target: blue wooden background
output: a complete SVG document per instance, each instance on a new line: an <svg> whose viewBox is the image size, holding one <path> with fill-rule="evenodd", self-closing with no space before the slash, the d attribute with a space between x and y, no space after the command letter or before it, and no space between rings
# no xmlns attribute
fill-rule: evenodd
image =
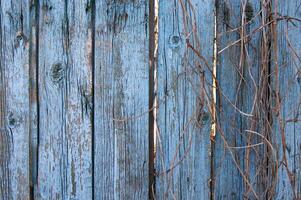
<svg viewBox="0 0 301 200"><path fill-rule="evenodd" d="M280 1L274 0L55 0L0 0L0 200L26 200L161 199L301 199L301 125L300 120L301 78L300 60L301 46L301 19L301 0Z"/></svg>

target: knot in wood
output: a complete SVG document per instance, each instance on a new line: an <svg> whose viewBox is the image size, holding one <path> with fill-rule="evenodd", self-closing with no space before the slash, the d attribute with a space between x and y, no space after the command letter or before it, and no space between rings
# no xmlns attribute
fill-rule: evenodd
<svg viewBox="0 0 301 200"><path fill-rule="evenodd" d="M204 124L205 123L209 120L210 116L208 112L205 111L202 116L202 120Z"/></svg>
<svg viewBox="0 0 301 200"><path fill-rule="evenodd" d="M42 7L43 13L44 13L43 15L43 19L46 25L47 24L51 24L53 21L53 17L52 13L49 12L52 10L53 10L53 6L46 4L45 3Z"/></svg>
<svg viewBox="0 0 301 200"><path fill-rule="evenodd" d="M54 83L58 83L62 81L65 76L65 68L62 63L56 63L52 65L50 75L51 79Z"/></svg>
<svg viewBox="0 0 301 200"><path fill-rule="evenodd" d="M22 31L18 31L16 34L16 39L19 41L23 40L24 36L23 32Z"/></svg>
<svg viewBox="0 0 301 200"><path fill-rule="evenodd" d="M210 118L210 116L208 112L203 110L202 112L202 110L198 113L197 118L197 123L199 127L203 126L203 125L207 124Z"/></svg>
<svg viewBox="0 0 301 200"><path fill-rule="evenodd" d="M247 2L245 9L245 15L247 22L251 20L253 17L253 11L254 13L253 8L250 2Z"/></svg>
<svg viewBox="0 0 301 200"><path fill-rule="evenodd" d="M27 43L27 39L26 37L22 31L17 31L15 41L15 48L16 48L20 47L23 42L23 46L25 43L26 41Z"/></svg>
<svg viewBox="0 0 301 200"><path fill-rule="evenodd" d="M51 11L53 8L53 6L49 5L47 3L42 5L42 10L45 11Z"/></svg>
<svg viewBox="0 0 301 200"><path fill-rule="evenodd" d="M19 126L21 119L21 118L14 113L13 112L9 112L7 116L7 123L9 128L14 128L18 126Z"/></svg>
<svg viewBox="0 0 301 200"><path fill-rule="evenodd" d="M181 43L181 39L182 40L180 36L178 35L172 35L169 37L169 41L168 44L169 42L169 47L173 49L175 49L179 47L180 47Z"/></svg>

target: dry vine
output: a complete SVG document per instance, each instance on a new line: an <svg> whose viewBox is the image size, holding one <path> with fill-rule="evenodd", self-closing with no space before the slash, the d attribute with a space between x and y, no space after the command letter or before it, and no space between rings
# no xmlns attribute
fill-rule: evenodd
<svg viewBox="0 0 301 200"><path fill-rule="evenodd" d="M191 126L202 130L202 126L199 122L206 112L210 114L214 130L211 134L212 146L216 145L218 139L224 144L225 154L229 154L243 181L244 187L243 198L248 199L273 199L277 194L277 188L282 180L287 176L294 199L301 199L300 189L296 189L299 177L294 166L290 166L287 150L287 133L286 126L300 122L299 114L301 102L300 91L296 82L300 82L301 71L300 67L301 59L299 54L301 49L294 49L294 42L290 38L290 29L295 26L300 28L301 20L293 16L289 16L279 11L279 4L277 0L261 0L258 8L254 9L248 0L234 1L240 4L240 24L233 24L226 12L230 12L227 7L228 1L217 0L217 44L218 48L216 56L217 65L205 58L202 53L201 48L202 39L199 35L194 4L191 0L177 0L181 10L186 46L183 70L178 77L180 79L182 74L194 76L188 81L197 95L197 112L191 116L181 133L181 138L188 138L189 147L186 147L184 154L179 157L182 140L178 144L172 161L169 167L165 165L164 155L159 158L165 168L163 172L159 172L156 176L165 176L168 187L165 197L176 199L170 186L172 179L173 170L185 159L189 153L192 135L186 132L186 127ZM235 97L229 97L227 90L220 82L221 75L215 74L216 66L218 73L223 64L219 59L227 52L238 52L233 59L233 66L226 66L236 72L237 80ZM289 49L289 61L293 65L288 65L281 60L279 47L284 35L286 47L281 44L283 48ZM215 182L221 172L217 170L220 166L213 161L214 171L211 175L212 193L214 193ZM160 129L156 127L158 151L162 149ZM229 121L229 109L232 109L231 113L241 123ZM286 73L287 68L293 72L290 78ZM300 95L292 101L291 93ZM285 169L287 173L280 176L280 169ZM284 107L291 102L295 103L285 110ZM158 103L158 107L165 102L165 98ZM243 100L250 102L247 106L243 105ZM211 73L207 78L204 74L205 71ZM252 41L256 41L259 46L253 46ZM226 31L222 31L222 26L226 26ZM223 158L218 158L222 166ZM215 101L215 91L217 96L217 101ZM229 38L236 38L229 42ZM191 57L195 58L191 64ZM160 156L163 152L157 152ZM199 80L196 85L195 79ZM222 42L226 40L226 45Z"/></svg>

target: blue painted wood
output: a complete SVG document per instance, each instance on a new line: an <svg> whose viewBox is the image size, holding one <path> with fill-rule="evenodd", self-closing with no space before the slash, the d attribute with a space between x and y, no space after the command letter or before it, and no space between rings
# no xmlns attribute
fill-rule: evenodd
<svg viewBox="0 0 301 200"><path fill-rule="evenodd" d="M26 200L29 199L29 146L29 139L30 123L28 117L30 113L29 106L30 102L29 91L29 51L30 29L29 23L30 19L29 1L24 0L20 1L15 0L9 1L2 0L0 3L0 200L22 199Z"/></svg>
<svg viewBox="0 0 301 200"><path fill-rule="evenodd" d="M34 192L34 199L92 199L94 189L94 199L147 199L149 194L149 162L152 119L149 114L152 85L149 60L149 39L154 39L149 30L149 1L137 0L80 0L8 1L0 0L0 9L0 199L30 199L30 189ZM213 1L185 0L159 0L159 31L157 81L158 108L156 112L156 156L155 161L156 175L154 187L156 199L263 199L267 198L282 199L301 199L300 142L300 87L301 77L299 56L301 47L299 40L301 23L294 19L278 21L277 34L269 32L276 24L254 31L269 20L269 7L281 16L301 17L300 0L263 5L260 1L218 0L217 4ZM216 108L218 119L216 136L210 144L212 101L211 73L213 62L214 11L217 5L218 58L217 67L218 99ZM276 91L279 84L279 114L278 116ZM241 29L243 9L247 25ZM265 139L273 145L273 151Z"/></svg>
<svg viewBox="0 0 301 200"><path fill-rule="evenodd" d="M92 55L92 34L91 1L81 1L71 0L65 1L57 0L39 1L39 80L39 133L38 166L38 182L35 191L35 199L92 199L92 111Z"/></svg>
<svg viewBox="0 0 301 200"><path fill-rule="evenodd" d="M207 1L187 0L179 1L161 0L159 3L159 19L158 60L157 78L158 76L158 99L156 144L156 199L210 199L210 142L211 120L210 116L212 95L211 94L212 90L210 86L212 82L211 74L213 59L214 19L214 1ZM208 66L199 56L201 55L207 60ZM199 55L188 46L191 45L200 55Z"/></svg>
<svg viewBox="0 0 301 200"><path fill-rule="evenodd" d="M100 0L96 0L95 21L95 93L94 128L95 126L94 141L95 146L94 153L94 185L95 199L148 199L148 143L149 133L148 129L149 83L149 34L148 27L149 5L148 1L140 0L112 0L106 1Z"/></svg>
<svg viewBox="0 0 301 200"><path fill-rule="evenodd" d="M293 19L289 21L285 20L278 21L277 26L277 33L276 37L277 46L273 43L273 49L278 49L273 53L271 71L274 72L272 78L274 92L278 87L279 91L279 98L281 105L280 110L275 110L273 117L273 123L275 132L274 136L276 139L277 144L275 147L278 151L278 161L279 165L278 170L278 179L275 199L301 199L301 135L300 108L301 86L301 71L300 66L301 62L300 58L301 52L300 30L301 24L299 21ZM278 17L286 16L296 18L300 18L301 16L300 0L286 2L278 1L278 4L273 3L272 11L277 10ZM277 104L275 92L273 93L274 105L275 107ZM281 138L285 136L285 141ZM283 148L283 144L285 144L285 148Z"/></svg>
<svg viewBox="0 0 301 200"><path fill-rule="evenodd" d="M217 4L217 39L218 51L217 72L218 86L217 115L218 117L217 130L214 147L214 161L213 173L214 185L213 189L214 199L243 199L243 197L251 199L261 198L265 198L266 192L264 188L265 184L263 180L267 175L264 167L260 167L265 161L263 144L251 148L246 146L265 142L263 138L246 131L262 131L268 114L263 108L261 96L265 91L258 89L259 82L262 71L261 67L269 67L261 62L261 35L260 31L254 32L261 24L261 16L257 14L261 7L260 1L241 1L239 0L227 1L220 0ZM263 83L262 88L266 88Z"/></svg>

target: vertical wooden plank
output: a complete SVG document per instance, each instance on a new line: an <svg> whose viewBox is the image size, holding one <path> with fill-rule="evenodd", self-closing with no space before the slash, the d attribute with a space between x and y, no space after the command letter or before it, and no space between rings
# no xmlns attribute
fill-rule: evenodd
<svg viewBox="0 0 301 200"><path fill-rule="evenodd" d="M92 103L92 50L91 1L61 0L40 1L39 10L39 17L40 21L39 28L39 139L38 187L37 185L36 199L92 199L92 143L91 139L92 135L91 115Z"/></svg>
<svg viewBox="0 0 301 200"><path fill-rule="evenodd" d="M31 30L30 37L30 56L29 61L30 65L29 74L29 83L30 91L29 89L30 101L30 114L29 118L30 120L29 153L29 163L30 177L29 175L30 181L30 188L31 196L34 196L34 189L36 185L37 181L38 156L38 79L37 75L38 73L38 22L38 0L30 0L30 26Z"/></svg>
<svg viewBox="0 0 301 200"><path fill-rule="evenodd" d="M29 199L29 110L29 41L30 34L29 19L29 2L24 0L20 1L6 1L2 0L0 3L0 45L1 49L0 60L0 76L1 80L0 85L0 170L0 199L4 200L11 199Z"/></svg>
<svg viewBox="0 0 301 200"><path fill-rule="evenodd" d="M301 199L301 134L300 110L301 86L301 70L300 66L301 62L300 58L301 52L301 43L300 39L301 33L301 23L294 19L287 20L291 17L300 19L301 15L301 1L299 0L286 2L280 1L274 1L272 12L277 11L277 15L274 17L288 17L288 18L278 21L278 26L276 27L277 34L272 36L276 37L272 44L272 48L274 51L274 56L272 59L271 73L272 73L275 112L274 113L273 124L276 131L275 136L277 139L277 147L279 155L278 181L275 199ZM278 89L280 108L278 106L275 93Z"/></svg>
<svg viewBox="0 0 301 200"><path fill-rule="evenodd" d="M265 88L268 83L263 84L259 86L263 73L262 68L267 67L266 62L261 60L261 42L260 27L262 19L258 13L261 9L260 1L251 0L247 1L235 0L231 1L223 0L217 0L217 34L218 56L217 72L218 88L217 115L218 117L217 130L214 147L214 167L213 171L214 183L213 193L215 199L260 199L265 198L265 185L261 182L261 178L265 173L265 169L262 165L264 158L261 144L253 147L247 147L261 142L265 144L264 139L250 132L251 131L255 132L264 130L263 126L268 123L268 112L263 108L265 105L261 98L265 91L261 88Z"/></svg>
<svg viewBox="0 0 301 200"><path fill-rule="evenodd" d="M159 3L159 21L158 66L157 72L158 82L158 107L156 142L156 195L157 199L210 199L210 141L211 119L210 114L211 110L212 90L212 75L214 28L214 1L185 0L181 1L161 0Z"/></svg>
<svg viewBox="0 0 301 200"><path fill-rule="evenodd" d="M218 80L217 113L218 119L217 132L215 140L214 151L214 195L215 199L238 199L242 197L243 189L243 180L234 162L229 150L226 146L221 135L223 130L225 139L230 146L242 146L241 137L241 115L235 111L231 105L231 103L235 103L236 98L240 98L237 87L240 79L237 69L239 65L239 46L235 45L222 54L218 54L217 74ZM234 42L240 38L239 30L227 35L226 36L225 32L238 27L241 25L241 0L236 0L234 1L218 1L217 6L217 34L219 37L217 38L218 52L232 42ZM220 93L220 89L224 94L232 102L228 102ZM238 158L243 159L242 153L240 153ZM218 124L221 130L218 130ZM223 32L225 35L220 36ZM238 162L239 167L243 167L239 164ZM234 154L237 155L238 151ZM240 106L236 104L235 106Z"/></svg>
<svg viewBox="0 0 301 200"><path fill-rule="evenodd" d="M149 47L148 16L149 5L148 1L140 0L112 0L106 1L100 0L96 0L95 29L95 113L94 117L95 123L94 144L95 142L94 158L94 166L95 172L94 183L95 199L148 199L148 136L149 76Z"/></svg>

